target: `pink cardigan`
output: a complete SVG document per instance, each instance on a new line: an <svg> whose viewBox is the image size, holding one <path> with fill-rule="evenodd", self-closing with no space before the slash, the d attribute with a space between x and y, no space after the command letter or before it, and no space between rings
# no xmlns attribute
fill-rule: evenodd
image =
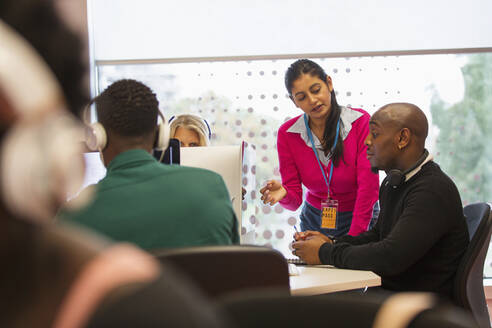
<svg viewBox="0 0 492 328"><path fill-rule="evenodd" d="M364 114L352 123L352 128L343 142L344 144L343 160L340 160L338 167L334 166L330 190L331 197L339 201L339 211L353 211L353 217L350 229L348 234L354 236L366 231L372 216L373 206L378 198L379 176L371 171L370 164L366 157L366 147L364 141L369 131L369 124L370 115L361 109L351 109ZM307 202L316 208L321 209L321 201L327 197L326 185L312 148L308 147L299 133L286 132L297 120L299 116L284 123L278 130L277 146L282 183L288 194L279 203L288 210L296 210L302 203L302 184L308 189L306 197ZM329 166L322 165L328 179L329 173Z"/></svg>

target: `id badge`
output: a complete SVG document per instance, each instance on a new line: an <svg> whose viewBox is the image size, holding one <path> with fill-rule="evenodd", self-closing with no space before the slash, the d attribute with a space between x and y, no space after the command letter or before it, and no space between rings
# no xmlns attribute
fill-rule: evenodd
<svg viewBox="0 0 492 328"><path fill-rule="evenodd" d="M337 219L338 205L338 201L334 199L328 198L328 199L321 202L321 228L328 229L336 229L337 223L336 225Z"/></svg>

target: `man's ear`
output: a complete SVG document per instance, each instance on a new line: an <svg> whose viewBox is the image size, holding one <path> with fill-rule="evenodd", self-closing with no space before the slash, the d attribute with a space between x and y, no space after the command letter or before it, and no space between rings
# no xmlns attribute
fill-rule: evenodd
<svg viewBox="0 0 492 328"><path fill-rule="evenodd" d="M399 133L398 148L401 149L405 148L408 144L409 145L411 137L411 131L407 128L402 128Z"/></svg>
<svg viewBox="0 0 492 328"><path fill-rule="evenodd" d="M150 139L148 140L153 140L153 148L157 148L158 142L159 133L158 135L159 130L159 127L160 126L156 125L154 130L146 136Z"/></svg>

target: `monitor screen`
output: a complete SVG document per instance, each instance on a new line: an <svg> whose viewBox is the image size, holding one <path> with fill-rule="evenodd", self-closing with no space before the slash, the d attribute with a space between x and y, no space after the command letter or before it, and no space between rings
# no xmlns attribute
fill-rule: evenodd
<svg viewBox="0 0 492 328"><path fill-rule="evenodd" d="M85 169L84 183L83 184L82 189L92 184L97 184L106 174L106 168L101 160L99 152L87 152L89 153L84 153Z"/></svg>
<svg viewBox="0 0 492 328"><path fill-rule="evenodd" d="M179 143L174 149L168 149L164 157L163 163L168 164L180 164L180 165L207 169L217 173L222 176L229 193L234 211L238 220L238 226L241 231L242 205L242 149L241 145L231 146L191 147L184 147L180 148ZM106 169L101 160L99 152L89 152L84 154L85 166L86 164L84 181L81 190L92 184L96 184L106 176ZM160 158L160 152L155 152L153 157ZM176 145L171 143L170 148Z"/></svg>
<svg viewBox="0 0 492 328"><path fill-rule="evenodd" d="M169 142L169 146L168 147L165 151L163 156L161 150L154 150L153 155L158 161L160 161L165 164L180 164L180 141L177 139L171 138Z"/></svg>
<svg viewBox="0 0 492 328"><path fill-rule="evenodd" d="M85 164L85 168L84 179L82 185L77 192L67 195L67 201L68 201L78 196L80 192L90 185L97 184L101 179L105 177L106 173L106 168L101 160L99 152L87 152L83 154Z"/></svg>
<svg viewBox="0 0 492 328"><path fill-rule="evenodd" d="M198 147L182 147L180 150L180 165L185 166L203 168L217 173L222 176L228 190L235 213L239 223L239 228L241 228L241 220L242 190L241 186L242 174L242 148L240 144L235 146L220 146Z"/></svg>

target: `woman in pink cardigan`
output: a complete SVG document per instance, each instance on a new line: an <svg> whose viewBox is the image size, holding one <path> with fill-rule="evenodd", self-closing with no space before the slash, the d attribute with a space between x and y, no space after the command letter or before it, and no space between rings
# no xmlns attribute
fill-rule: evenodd
<svg viewBox="0 0 492 328"><path fill-rule="evenodd" d="M301 230L319 231L329 236L338 237L346 234L357 235L367 230L373 217L373 211L377 212L375 204L378 198L379 179L377 174L373 173L366 157L366 147L364 141L368 133L370 115L361 109L354 109L338 105L331 79L317 63L306 59L301 59L293 63L288 69L285 76L286 87L292 101L304 114L289 120L278 129L277 147L282 181L270 180L261 190L263 203L273 205L279 202L284 208L295 211L303 201L303 185L308 189L300 218Z"/></svg>

